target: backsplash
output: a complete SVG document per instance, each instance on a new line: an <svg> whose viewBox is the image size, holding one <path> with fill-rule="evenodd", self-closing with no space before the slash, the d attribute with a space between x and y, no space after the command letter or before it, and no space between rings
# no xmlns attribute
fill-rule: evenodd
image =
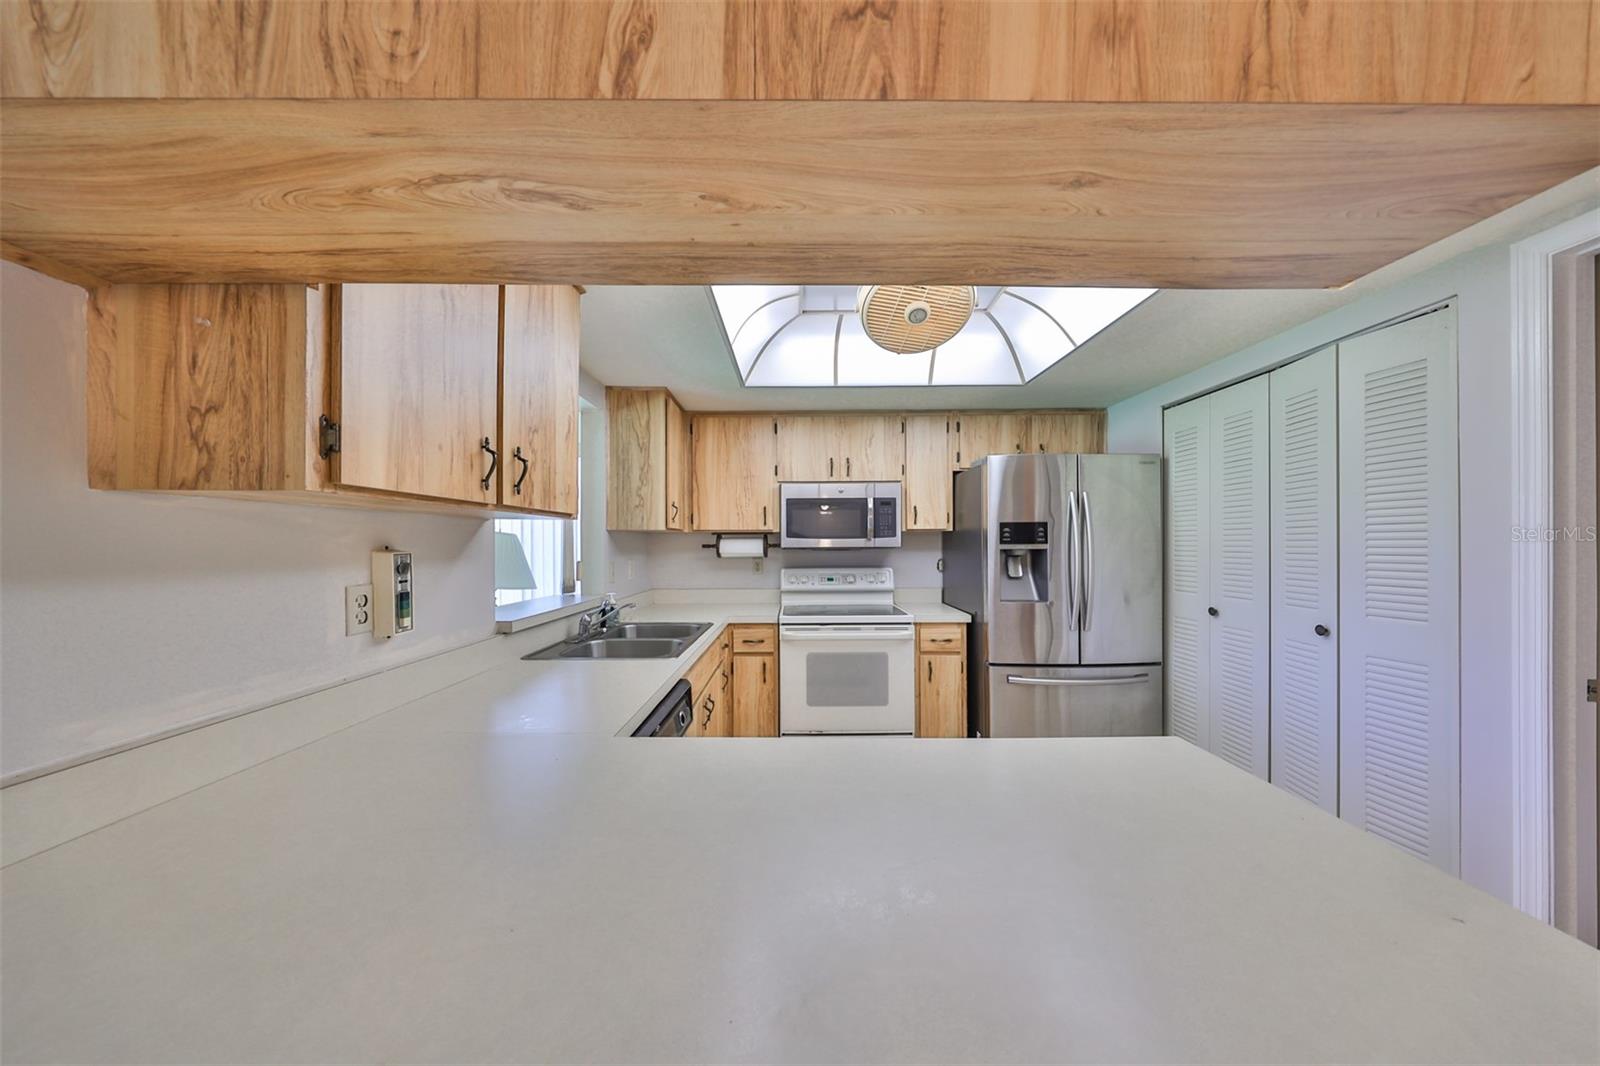
<svg viewBox="0 0 1600 1066"><path fill-rule="evenodd" d="M778 588L780 570L785 567L893 566L898 588L942 588L942 575L938 569L943 534L935 532L903 533L901 548L833 550L771 549L760 573L754 571L754 561L749 559L718 559L713 551L701 546L715 541L711 534L653 534L649 536L650 587L660 589L684 588L707 589Z"/></svg>

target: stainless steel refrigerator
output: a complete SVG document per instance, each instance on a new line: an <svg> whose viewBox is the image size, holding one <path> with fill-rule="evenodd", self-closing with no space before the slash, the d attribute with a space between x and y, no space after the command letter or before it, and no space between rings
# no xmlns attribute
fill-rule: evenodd
<svg viewBox="0 0 1600 1066"><path fill-rule="evenodd" d="M1158 735L1163 732L1161 462L1158 455L991 455L955 475L953 530L944 534L944 602L973 615L968 647L969 732L985 737Z"/></svg>

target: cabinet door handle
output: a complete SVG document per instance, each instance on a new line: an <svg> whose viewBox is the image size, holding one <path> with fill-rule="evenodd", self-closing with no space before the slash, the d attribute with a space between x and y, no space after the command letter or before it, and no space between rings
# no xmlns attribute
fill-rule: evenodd
<svg viewBox="0 0 1600 1066"><path fill-rule="evenodd" d="M833 457L829 457L829 477L831 478L834 474L834 467L835 461Z"/></svg>
<svg viewBox="0 0 1600 1066"><path fill-rule="evenodd" d="M918 521L918 506L914 503L913 510L913 522L915 525Z"/></svg>
<svg viewBox="0 0 1600 1066"><path fill-rule="evenodd" d="M670 503L671 510L670 521L676 521L679 513L679 505L675 502Z"/></svg>
<svg viewBox="0 0 1600 1066"><path fill-rule="evenodd" d="M492 446L492 439L486 436L482 440L480 448L490 456L490 463L487 471L481 481L481 487L485 492L490 489L498 464L498 454Z"/></svg>
<svg viewBox="0 0 1600 1066"><path fill-rule="evenodd" d="M764 657L761 662L761 680L763 685L765 685L767 681L767 664Z"/></svg>
<svg viewBox="0 0 1600 1066"><path fill-rule="evenodd" d="M763 504L762 517L762 524L764 528L768 524L768 507Z"/></svg>
<svg viewBox="0 0 1600 1066"><path fill-rule="evenodd" d="M934 667L931 658L927 663L927 680L931 683L933 679L933 671Z"/></svg>
<svg viewBox="0 0 1600 1066"><path fill-rule="evenodd" d="M523 454L521 449L518 445L513 451L513 458L521 464L521 470L513 485L512 491L513 495L521 495L522 486L529 472L530 466L529 460Z"/></svg>
<svg viewBox="0 0 1600 1066"><path fill-rule="evenodd" d="M847 478L851 476L851 461L849 457L846 457L845 464L845 470Z"/></svg>

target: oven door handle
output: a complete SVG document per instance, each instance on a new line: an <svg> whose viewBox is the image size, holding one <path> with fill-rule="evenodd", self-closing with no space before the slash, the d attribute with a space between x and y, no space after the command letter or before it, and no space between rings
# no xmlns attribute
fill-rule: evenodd
<svg viewBox="0 0 1600 1066"><path fill-rule="evenodd" d="M819 641L912 640L915 635L914 626L818 625L793 624L780 627L780 640Z"/></svg>

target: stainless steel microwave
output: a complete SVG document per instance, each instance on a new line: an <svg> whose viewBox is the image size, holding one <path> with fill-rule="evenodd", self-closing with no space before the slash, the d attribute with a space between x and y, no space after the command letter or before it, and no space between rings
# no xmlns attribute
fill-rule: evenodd
<svg viewBox="0 0 1600 1066"><path fill-rule="evenodd" d="M860 548L900 546L902 485L898 482L785 482L780 484L780 546L784 548Z"/></svg>

